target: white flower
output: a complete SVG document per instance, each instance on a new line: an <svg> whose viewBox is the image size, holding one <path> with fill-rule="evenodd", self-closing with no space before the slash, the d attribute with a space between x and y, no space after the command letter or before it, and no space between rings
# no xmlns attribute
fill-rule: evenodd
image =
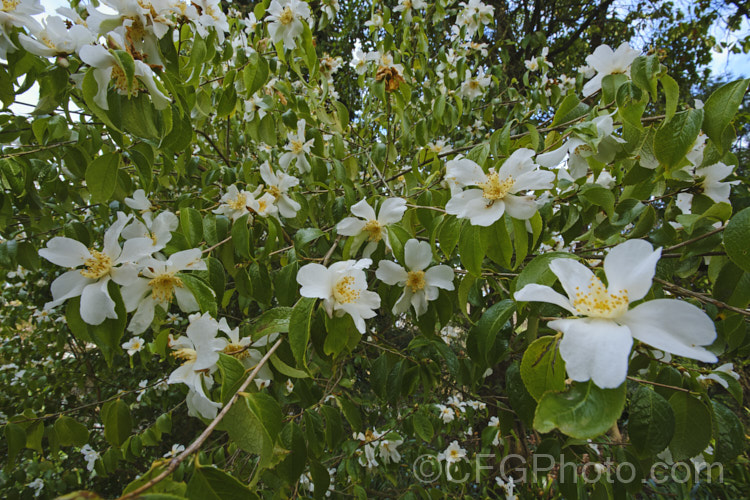
<svg viewBox="0 0 750 500"><path fill-rule="evenodd" d="M365 333L365 319L373 318L376 314L374 310L380 307L380 298L378 294L367 290L367 279L363 270L369 267L373 262L369 259L363 259L358 261L351 260L335 263L327 268L320 264L314 263L305 265L297 272L297 282L301 285L300 294L305 297L324 299L324 306L330 318L335 311L338 317L346 313L352 317L359 333Z"/></svg>
<svg viewBox="0 0 750 500"><path fill-rule="evenodd" d="M133 356L135 353L139 352L143 349L144 345L144 340L140 337L134 337L121 345L123 349L127 350L129 356Z"/></svg>
<svg viewBox="0 0 750 500"><path fill-rule="evenodd" d="M485 75L483 68L479 68L476 77L472 77L471 70L467 69L465 73L465 77L458 94L462 97L472 100L483 95L484 92L491 82L491 78Z"/></svg>
<svg viewBox="0 0 750 500"><path fill-rule="evenodd" d="M288 133L288 144L285 146L287 150L279 159L279 163L282 168L286 170L295 158L297 161L297 168L301 173L305 173L311 170L310 164L307 160L305 155L310 153L314 140L305 141L305 126L306 122L303 118L297 121L297 130L296 135L293 131Z"/></svg>
<svg viewBox="0 0 750 500"><path fill-rule="evenodd" d="M439 461L445 461L449 464L458 462L466 457L466 450L462 448L459 444L457 440L453 440L444 452L439 453L437 457Z"/></svg>
<svg viewBox="0 0 750 500"><path fill-rule="evenodd" d="M94 98L95 103L103 109L108 110L107 91L109 82L113 81L115 87L120 94L127 94L137 91L140 82L145 86L152 98L154 106L160 110L166 108L169 104L169 98L163 94L156 84L155 75L150 67L141 60L134 60L134 80L129 82L125 73L112 53L100 45L86 45L80 48L79 54L82 61L94 68L94 77L98 86L98 90Z"/></svg>
<svg viewBox="0 0 750 500"><path fill-rule="evenodd" d="M349 64L353 68L357 74L362 75L366 73L367 69L367 63L369 60L366 55L362 50L360 45L355 45L355 47L352 51L352 59Z"/></svg>
<svg viewBox="0 0 750 500"><path fill-rule="evenodd" d="M142 213L150 213L153 207L151 203L146 196L144 189L137 189L133 194L133 198L127 197L124 200L125 204L130 208L134 210L140 211Z"/></svg>
<svg viewBox="0 0 750 500"><path fill-rule="evenodd" d="M290 380L292 379L288 379L285 384L285 389L287 393L291 393L294 389L294 383Z"/></svg>
<svg viewBox="0 0 750 500"><path fill-rule="evenodd" d="M144 379L139 382L138 386L140 389L136 392L137 396L136 398L137 402L140 402L145 394L147 386L148 386L148 379Z"/></svg>
<svg viewBox="0 0 750 500"><path fill-rule="evenodd" d="M321 5L322 10L327 16L329 20L333 20L335 16L338 12L340 8L339 0L322 0Z"/></svg>
<svg viewBox="0 0 750 500"><path fill-rule="evenodd" d="M457 187L475 186L481 189L466 189L460 192L454 192L446 207L446 212L461 218L468 218L473 225L488 226L501 218L506 210L512 218L524 220L531 218L537 210L533 195L521 196L515 194L522 191L542 189L551 189L555 173L538 170L530 158L535 154L531 149L521 148L513 153L503 164L497 173L492 167L487 175L474 161L463 158L449 161L446 166L446 179L456 183Z"/></svg>
<svg viewBox="0 0 750 500"><path fill-rule="evenodd" d="M217 34L217 40L219 44L223 44L224 40L224 33L229 31L229 26L227 18L221 9L220 0L194 0L195 5L200 8L200 15L196 23L196 29L201 37L206 38L208 35L208 28L214 28Z"/></svg>
<svg viewBox="0 0 750 500"><path fill-rule="evenodd" d="M262 97L257 93L256 93L245 101L245 119L249 121L253 120L256 114L256 113L261 120L266 115L268 110L271 109L271 105Z"/></svg>
<svg viewBox="0 0 750 500"><path fill-rule="evenodd" d="M40 29L32 29L33 38L23 33L19 33L19 43L29 52L44 57L50 57L69 54L77 52L81 47L94 41L94 36L85 26L74 24L69 29L64 20L57 16L48 16L42 21L44 26Z"/></svg>
<svg viewBox="0 0 750 500"><path fill-rule="evenodd" d="M44 487L44 483L42 479L41 478L37 478L29 483L28 482L28 487L34 489L35 491L34 496L37 497L41 494L41 492Z"/></svg>
<svg viewBox="0 0 750 500"><path fill-rule="evenodd" d="M446 139L439 139L425 145L432 152L439 154L446 154L453 150L450 145L448 145Z"/></svg>
<svg viewBox="0 0 750 500"><path fill-rule="evenodd" d="M400 462L402 456L396 448L403 443L403 439L388 439L382 438L378 441L379 449L379 454L384 466L391 462L396 463Z"/></svg>
<svg viewBox="0 0 750 500"><path fill-rule="evenodd" d="M364 251L364 256L369 257L376 248L382 238L387 249L391 249L386 225L395 224L401 220L406 209L406 200L399 198L387 198L381 205L377 217L373 208L364 199L352 206L350 211L357 217L348 217L337 223L337 230L340 235L351 236L366 235L369 242Z"/></svg>
<svg viewBox="0 0 750 500"><path fill-rule="evenodd" d="M99 453L92 448L89 444L86 444L81 448L81 452L85 461L87 462L87 469L89 472L93 471L96 462L100 457Z"/></svg>
<svg viewBox="0 0 750 500"><path fill-rule="evenodd" d="M242 362L244 367L249 370L253 370L259 363L263 356L261 352L255 348L265 347L270 342L274 342L278 337L277 333L262 337L253 343L252 337L246 337L240 338L239 333L239 326L232 329L229 326L226 319L222 318L219 322L219 330L227 335L229 341L223 349L224 353L235 357ZM273 374L268 365L263 365L259 370L256 377L255 382L259 389L269 386L273 378Z"/></svg>
<svg viewBox="0 0 750 500"><path fill-rule="evenodd" d="M440 404L435 405L439 411L439 416L443 422L446 424L451 422L455 419L456 415L456 411L452 407Z"/></svg>
<svg viewBox="0 0 750 500"><path fill-rule="evenodd" d="M307 3L299 0L273 0L268 8L268 16L265 18L268 23L268 31L274 44L282 41L285 48L292 49L297 46L295 39L302 33L304 28L302 23L305 19L308 23L312 22L310 9Z"/></svg>
<svg viewBox="0 0 750 500"><path fill-rule="evenodd" d="M492 416L488 423L488 427L492 427L496 428L496 432L492 442L492 446L499 446L502 441L502 437L500 427L500 422L497 416Z"/></svg>
<svg viewBox="0 0 750 500"><path fill-rule="evenodd" d="M22 28L27 27L31 31L38 31L42 29L38 22L31 16L43 13L44 9L39 0L4 0L0 6L0 59L7 59L7 52L12 52L17 49L11 40L10 35L14 27Z"/></svg>
<svg viewBox="0 0 750 500"><path fill-rule="evenodd" d="M154 218L150 212L146 211L143 215L143 222L135 219L127 226L122 231L121 236L126 240L134 238L148 238L152 240L152 244L151 253L162 250L172 238L172 231L175 231L179 225L179 221L176 215L168 211L164 211Z"/></svg>
<svg viewBox="0 0 750 500"><path fill-rule="evenodd" d="M461 2L459 5L464 9L457 15L456 23L457 27L466 27L470 38L476 33L481 25L486 25L492 22L494 14L494 7L485 4L480 0L470 0L467 2Z"/></svg>
<svg viewBox="0 0 750 500"><path fill-rule="evenodd" d="M399 0L398 5L392 9L396 12L403 12L403 18L404 22L409 23L412 18L412 10L422 9L427 7L427 3L423 0Z"/></svg>
<svg viewBox="0 0 750 500"><path fill-rule="evenodd" d="M182 452L185 450L185 446L180 444L173 444L171 450L163 455L164 458L172 458L176 457Z"/></svg>
<svg viewBox="0 0 750 500"><path fill-rule="evenodd" d="M552 260L550 270L558 277L567 297L546 286L529 284L515 294L515 300L548 302L560 306L579 318L559 319L550 322L549 326L564 333L559 349L561 356L565 361L568 374L573 380L582 382L590 379L598 386L604 388L616 388L624 382L627 374L629 355L634 338L663 351L705 362L717 362L716 356L701 346L710 344L716 337L714 324L706 314L691 304L680 300L658 299L645 302L629 310L629 304L643 298L650 290L656 264L661 255L661 248L654 251L650 243L643 240L629 240L612 248L604 260L604 270L607 280L607 286L587 268L576 260L564 258Z"/></svg>
<svg viewBox="0 0 750 500"><path fill-rule="evenodd" d="M234 221L238 219L249 212L249 201L254 198L253 193L244 190L240 190L234 185L230 185L220 199L221 203L219 207L212 212L223 215Z"/></svg>
<svg viewBox="0 0 750 500"><path fill-rule="evenodd" d="M203 390L204 378L209 386L214 382L209 374L217 368L216 363L219 358L219 354L227 345L226 339L217 337L219 323L208 314L194 314L189 317L190 323L186 332L186 336L181 336L175 340L171 347L175 350L174 357L184 360L183 364L172 372L168 379L168 384L183 383L196 393L192 397L193 402L198 402L197 399L204 399L213 404Z"/></svg>
<svg viewBox="0 0 750 500"><path fill-rule="evenodd" d="M168 311L171 300L174 296L182 312L192 312L198 310L199 306L192 293L184 285L182 281L176 274L183 271L192 270L207 270L205 262L201 260L202 252L198 249L192 249L174 253L165 262L152 258L144 262L139 278L122 288L123 301L128 312L136 311L128 326L128 331L137 334L144 332L153 321L155 306L159 305L164 311Z"/></svg>
<svg viewBox="0 0 750 500"><path fill-rule="evenodd" d="M736 373L733 369L733 363L725 363L714 369L710 374L706 375L699 375L697 380L713 380L726 389L728 389L728 383L719 373L725 374L738 381L740 380L740 375Z"/></svg>
<svg viewBox="0 0 750 500"><path fill-rule="evenodd" d="M450 291L454 289L453 279L454 275L453 269L446 265L438 265L427 269L432 259L432 250L429 242L420 242L415 239L409 239L404 248L406 266L409 270L391 261L381 260L376 273L377 278L389 285L398 285L404 287L403 293L392 309L393 314L400 314L406 312L410 305L414 307L417 317L427 312L428 302L438 298L440 288Z"/></svg>
<svg viewBox="0 0 750 500"><path fill-rule="evenodd" d="M374 30L378 30L384 26L384 20L381 14L373 14L371 19L365 22L365 26L366 26Z"/></svg>
<svg viewBox="0 0 750 500"><path fill-rule="evenodd" d="M495 480L496 480L497 485L501 487L505 492L506 496L506 500L515 500L518 498L514 493L515 485L513 476L508 476L504 482L500 476L496 476Z"/></svg>
<svg viewBox="0 0 750 500"><path fill-rule="evenodd" d="M87 249L81 242L65 237L54 237L48 241L47 247L39 250L40 256L59 266L74 268L83 265L85 269L68 271L57 278L51 285L52 301L44 305L45 309L53 308L70 298L81 296L80 313L83 320L88 324L95 325L101 324L106 318L117 319L114 301L109 297L108 286L110 279L120 285L127 285L137 279L138 271L134 263L150 253L152 248L152 241L148 238L135 238L127 240L121 248L118 240L123 229L132 216L128 216L118 211L118 220L104 233L104 243L102 252Z"/></svg>
<svg viewBox="0 0 750 500"><path fill-rule="evenodd" d="M586 58L587 64L597 71L596 75L583 86L583 95L587 97L601 89L602 80L606 75L622 73L629 75L630 67L635 58L639 56L639 52L632 49L627 42L623 42L614 53L609 46L605 44L597 47L593 53Z"/></svg>
<svg viewBox="0 0 750 500"><path fill-rule="evenodd" d="M260 166L260 174L266 186L266 190L273 198L273 202L278 208L279 213L284 217L289 218L295 217L301 205L288 195L289 188L299 185L299 179L282 172L274 173L267 161Z"/></svg>

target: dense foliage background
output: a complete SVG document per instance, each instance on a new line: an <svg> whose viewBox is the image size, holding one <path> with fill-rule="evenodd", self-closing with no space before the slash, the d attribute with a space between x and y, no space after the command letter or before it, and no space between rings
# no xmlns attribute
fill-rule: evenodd
<svg viewBox="0 0 750 500"><path fill-rule="evenodd" d="M4 276L0 322L0 419L3 425L1 493L6 498L82 498L81 490L107 498L381 497L440 498L444 496L529 498L742 497L750 482L747 451L749 377L750 229L748 80L718 81L706 70L716 43L711 30L717 23L738 35L732 50L748 53L747 10L742 2L598 2L370 2L277 0L253 3L111 1L87 6L76 2L60 22L37 23L38 3L12 0L0 8L0 183L0 271ZM639 306L660 298L689 303L704 313L716 335L705 345L716 364L665 353L638 339L626 354L627 379L604 389L580 375L561 343L573 334L548 326L554 319L602 315L516 297L526 285L546 285L567 293L555 259L577 260L614 287L605 259L619 245L641 239L661 252ZM452 269L450 286L418 265L416 239L428 246L427 264ZM97 294L54 281L66 272L100 284ZM471 216L503 205L507 209L486 225ZM532 471L533 457L549 455L558 463ZM460 197L481 192L482 207L467 208ZM615 472L622 463L633 464L634 478L624 481ZM579 480L566 479L560 463L571 462ZM513 192L521 173L537 183ZM604 43L613 48L606 57L590 58ZM40 97L19 109L33 86ZM398 300L424 293L424 305ZM528 212L511 207L516 193ZM613 290L596 296L608 305Z"/></svg>

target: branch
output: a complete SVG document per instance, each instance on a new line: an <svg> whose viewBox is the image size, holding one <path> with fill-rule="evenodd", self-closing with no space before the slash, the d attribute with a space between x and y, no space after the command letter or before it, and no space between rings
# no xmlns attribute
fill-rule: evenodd
<svg viewBox="0 0 750 500"><path fill-rule="evenodd" d="M247 378L220 412L197 439L186 449L178 456L170 460L169 464L165 470L157 476L142 486L118 498L118 500L124 500L137 497L170 475L181 463L198 450L225 416L233 405L239 399L239 393L244 392L260 370L270 358L276 349L281 345L283 338L279 338L275 344L270 348Z"/></svg>
<svg viewBox="0 0 750 500"><path fill-rule="evenodd" d="M663 250L664 252L668 252L691 244L711 236L720 232L724 230L726 226L721 227L704 234L690 239L682 242L678 244L674 245Z"/></svg>
<svg viewBox="0 0 750 500"><path fill-rule="evenodd" d="M658 278L654 278L654 281L660 283L667 289L679 295L692 297L704 303L711 304L719 308L734 312L750 318L750 310L735 307L701 293L696 292Z"/></svg>

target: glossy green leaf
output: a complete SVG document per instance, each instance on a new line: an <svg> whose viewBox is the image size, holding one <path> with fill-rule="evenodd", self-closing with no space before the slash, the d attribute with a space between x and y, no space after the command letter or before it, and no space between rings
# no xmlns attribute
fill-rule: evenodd
<svg viewBox="0 0 750 500"><path fill-rule="evenodd" d="M92 196L92 200L96 202L106 202L111 198L115 190L118 169L120 164L120 155L114 152L104 154L96 158L88 165L85 176L87 187Z"/></svg>
<svg viewBox="0 0 750 500"><path fill-rule="evenodd" d="M709 445L712 435L712 411L700 400L686 392L676 392L670 397L669 402L674 413L675 423L675 431L669 445L674 460L686 460L699 454Z"/></svg>
<svg viewBox="0 0 750 500"><path fill-rule="evenodd" d="M675 428L674 414L668 401L652 389L641 386L632 397L629 408L628 434L636 452L643 456L654 455L660 452L668 446L673 436Z"/></svg>
<svg viewBox="0 0 750 500"><path fill-rule="evenodd" d="M524 353L520 367L522 379L529 393L538 401L546 391L560 392L564 390L566 377L565 364L558 351L560 338L553 336L544 336L531 343Z"/></svg>

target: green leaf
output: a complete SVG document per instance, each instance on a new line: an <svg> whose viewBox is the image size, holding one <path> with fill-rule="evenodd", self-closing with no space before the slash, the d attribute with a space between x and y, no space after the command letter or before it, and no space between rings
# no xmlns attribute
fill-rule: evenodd
<svg viewBox="0 0 750 500"><path fill-rule="evenodd" d="M251 258L251 248L250 239L249 220L250 214L245 214L234 222L231 229L232 242L238 255L245 258Z"/></svg>
<svg viewBox="0 0 750 500"><path fill-rule="evenodd" d="M686 392L679 391L670 396L669 403L673 409L675 421L675 431L669 445L674 461L686 460L699 454L709 445L712 435L712 422L711 411L703 402Z"/></svg>
<svg viewBox="0 0 750 500"><path fill-rule="evenodd" d="M481 235L482 228L478 226L474 226L470 224L467 224L462 228L458 245L458 249L462 264L473 276L480 276L483 262L486 250Z"/></svg>
<svg viewBox="0 0 750 500"><path fill-rule="evenodd" d="M216 317L217 315L217 303L215 293L207 283L203 280L194 275L184 273L180 273L178 276L195 298L202 313L208 312L211 316Z"/></svg>
<svg viewBox="0 0 750 500"><path fill-rule="evenodd" d="M668 401L651 389L641 386L632 397L629 408L628 431L629 436L635 450L640 456L648 456L657 454L668 446L674 434L675 422L673 410Z"/></svg>
<svg viewBox="0 0 750 500"><path fill-rule="evenodd" d="M657 130L654 140L654 151L657 159L669 170L677 166L685 157L692 147L700 131L703 115L703 110L690 109L676 114L670 121L666 122Z"/></svg>
<svg viewBox="0 0 750 500"><path fill-rule="evenodd" d="M746 445L746 440L743 425L735 413L724 405L716 401L712 401L715 426L714 433L715 440L714 453L714 458L721 462L727 462L744 452Z"/></svg>
<svg viewBox="0 0 750 500"><path fill-rule="evenodd" d="M639 56L632 62L630 73L633 82L645 91L649 92L653 100L656 100L657 86L657 75L660 69L660 64L657 55L651 55L647 56Z"/></svg>
<svg viewBox="0 0 750 500"><path fill-rule="evenodd" d="M565 364L558 352L558 347L560 339L556 336L544 336L536 340L528 347L523 356L520 368L522 378L527 390L538 402L546 391L560 392L564 390L566 377Z"/></svg>
<svg viewBox="0 0 750 500"><path fill-rule="evenodd" d="M676 81L666 73L659 78L659 80L662 84L666 101L666 111L665 120L668 121L672 119L676 111L679 97L679 87Z"/></svg>
<svg viewBox="0 0 750 500"><path fill-rule="evenodd" d="M4 431L5 437L8 449L7 453L8 461L6 467L9 468L13 465L18 455L24 448L27 440L26 433L23 427L14 423L6 423Z"/></svg>
<svg viewBox="0 0 750 500"><path fill-rule="evenodd" d="M543 395L538 404L534 419L534 428L540 432L547 433L557 428L566 435L579 439L587 439L596 437L604 433L614 425L622 413L626 398L626 383L615 389L601 389L591 382L579 383L574 384L572 388L565 392L559 393L548 392Z"/></svg>
<svg viewBox="0 0 750 500"><path fill-rule="evenodd" d="M728 83L716 90L709 98L706 102L703 109L705 116L703 123L703 129L708 136L720 150L723 150L723 138L724 132L737 112L747 90L750 79L745 79Z"/></svg>
<svg viewBox="0 0 750 500"><path fill-rule="evenodd" d="M552 127L574 120L586 114L590 108L586 104L582 103L573 92L565 97L555 113L551 126Z"/></svg>
<svg viewBox="0 0 750 500"><path fill-rule="evenodd" d="M185 497L191 500L219 500L250 499L259 498L249 488L234 477L215 467L211 466L196 466L194 473L187 485L187 489L185 493Z"/></svg>
<svg viewBox="0 0 750 500"><path fill-rule="evenodd" d="M115 447L119 448L129 436L133 425L132 419L128 405L120 399L108 402L103 405L101 411L101 419L104 426L104 435L106 440Z"/></svg>
<svg viewBox="0 0 750 500"><path fill-rule="evenodd" d="M527 391L522 379L520 371L520 363L514 361L508 367L505 374L505 387L508 397L510 405L524 425L531 427L534 417L535 410L537 406L537 402Z"/></svg>
<svg viewBox="0 0 750 500"><path fill-rule="evenodd" d="M335 316L331 318L326 315L325 322L327 332L324 343L324 354L337 356L346 349L353 349L360 340L361 334L358 332L350 315L346 315L342 317Z"/></svg>
<svg viewBox="0 0 750 500"><path fill-rule="evenodd" d="M280 406L275 399L265 393L240 393L239 399L230 409L222 424L229 433L230 439L236 443L239 447L248 452L260 455L261 466L268 464L273 456L274 450L274 445L280 431L283 418Z"/></svg>
<svg viewBox="0 0 750 500"><path fill-rule="evenodd" d="M86 184L94 202L105 202L109 201L113 194L117 183L117 174L120 163L120 155L114 152L104 154L96 158L88 165L85 175Z"/></svg>
<svg viewBox="0 0 750 500"><path fill-rule="evenodd" d="M203 238L203 221L199 211L189 207L181 208L180 215L180 223L183 234L191 247L197 247Z"/></svg>
<svg viewBox="0 0 750 500"><path fill-rule="evenodd" d="M132 56L127 51L121 50L111 50L110 52L114 57L119 67L123 70L126 79L127 89L129 95L133 93L133 83L135 75L135 64Z"/></svg>
<svg viewBox="0 0 750 500"><path fill-rule="evenodd" d="M468 333L467 348L470 356L477 362L487 367L493 365L495 360L492 356L497 340L498 334L505 324L511 317L515 311L515 302L509 299L505 299L493 305L487 309L477 323ZM507 349L507 341L499 346L503 350Z"/></svg>
<svg viewBox="0 0 750 500"><path fill-rule="evenodd" d="M538 256L533 259L523 268L516 281L515 289L520 290L528 284L537 284L551 286L557 279L556 275L550 270L549 265L552 260L559 258L575 258L575 255L565 252L550 252Z"/></svg>
<svg viewBox="0 0 750 500"><path fill-rule="evenodd" d="M308 342L310 338L310 328L312 320L312 313L318 299L302 297L297 303L292 311L289 321L289 340L291 349L298 366L305 367L307 366L306 354Z"/></svg>
<svg viewBox="0 0 750 500"><path fill-rule="evenodd" d="M422 412L417 411L412 418L412 424L417 435L422 438L426 442L430 442L434 435L434 430L433 426L429 417Z"/></svg>
<svg viewBox="0 0 750 500"><path fill-rule="evenodd" d="M82 447L88 440L89 432L86 426L67 416L60 416L53 426L57 434L60 446L73 446Z"/></svg>
<svg viewBox="0 0 750 500"><path fill-rule="evenodd" d="M270 361L273 367L282 374L288 377L293 378L308 378L309 376L305 371L297 369L292 367L287 364L275 354L271 356Z"/></svg>
<svg viewBox="0 0 750 500"><path fill-rule="evenodd" d="M443 252L446 258L451 258L452 254L456 247L461 233L461 227L463 223L463 219L459 219L453 216L447 216L440 227L438 239L440 244L440 248Z"/></svg>
<svg viewBox="0 0 750 500"><path fill-rule="evenodd" d="M723 241L728 257L738 266L745 271L750 272L750 245L747 244L750 240L750 208L745 208L733 216L723 232Z"/></svg>
<svg viewBox="0 0 750 500"><path fill-rule="evenodd" d="M265 312L259 316L251 326L248 334L255 340L257 340L264 336L276 333L285 332L289 332L290 318L294 308L288 307L276 307Z"/></svg>
<svg viewBox="0 0 750 500"><path fill-rule="evenodd" d="M581 190L579 196L585 199L595 205L602 207L609 217L612 217L614 212L615 196L611 191L602 186L595 184L586 184Z"/></svg>
<svg viewBox="0 0 750 500"><path fill-rule="evenodd" d="M222 376L221 391L221 399L223 404L226 404L237 391L242 382L245 378L246 372L244 365L239 360L232 356L220 352L217 364Z"/></svg>
<svg viewBox="0 0 750 500"><path fill-rule="evenodd" d="M248 63L243 72L243 77L248 97L252 96L257 91L263 87L267 80L269 72L268 64L264 57L261 57L257 52L253 52L248 59Z"/></svg>

